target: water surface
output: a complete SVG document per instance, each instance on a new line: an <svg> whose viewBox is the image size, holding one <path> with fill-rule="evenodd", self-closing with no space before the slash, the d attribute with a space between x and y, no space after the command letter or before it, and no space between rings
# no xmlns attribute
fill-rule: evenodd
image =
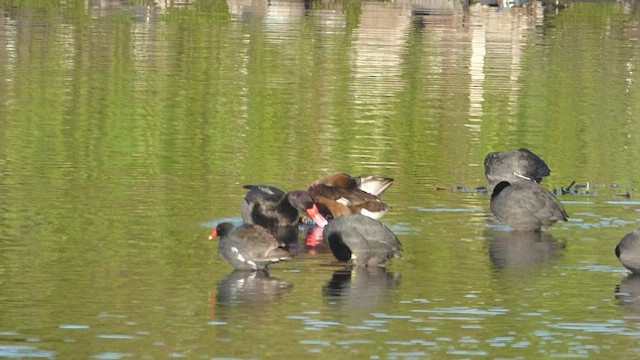
<svg viewBox="0 0 640 360"><path fill-rule="evenodd" d="M612 252L620 238L637 227L639 208L635 192L640 145L637 115L640 102L637 81L640 18L634 7L623 3L575 4L559 10L537 3L509 9L395 2L220 2L177 5L103 2L54 6L33 0L16 6L2 2L0 26L0 358L280 358L288 356L358 358L629 358L640 352L639 281L627 275ZM393 208L383 219L404 244L405 259L393 261L387 269L352 270L336 262L326 248L308 249L302 233L296 257L276 265L268 275L236 272L216 254L216 243L207 239L213 223L238 219L245 184L267 183L289 190L304 188L317 177L339 171L395 177L396 181L383 197ZM489 196L475 189L486 184L481 165L486 152L527 146L546 160L553 172L542 184L557 191L576 180L571 192L558 195L572 218L538 236L516 236L489 214Z"/></svg>

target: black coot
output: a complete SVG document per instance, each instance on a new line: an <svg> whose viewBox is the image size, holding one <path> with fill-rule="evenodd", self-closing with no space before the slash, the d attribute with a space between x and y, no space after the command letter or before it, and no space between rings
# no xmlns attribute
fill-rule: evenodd
<svg viewBox="0 0 640 360"><path fill-rule="evenodd" d="M533 181L518 181L511 183L503 181L496 185L491 196L490 209L497 218L512 228L519 231L537 231L544 230L558 221L567 221L568 216L563 206L556 197L537 183Z"/></svg>
<svg viewBox="0 0 640 360"><path fill-rule="evenodd" d="M352 214L339 217L330 221L323 231L323 239L329 246L335 257L339 260L345 262L351 260L354 265L363 266L384 266L388 260L394 257L402 257L402 245L395 235L383 224L377 220L358 214Z"/></svg>
<svg viewBox="0 0 640 360"><path fill-rule="evenodd" d="M615 249L615 253L622 265L633 273L640 274L640 228L623 237Z"/></svg>
<svg viewBox="0 0 640 360"><path fill-rule="evenodd" d="M489 189L493 190L496 185L502 181L514 182L520 180L532 180L538 183L542 181L542 178L550 175L551 171L545 162L537 155L525 148L501 152L492 152L487 155L484 160L484 167L485 175L489 183Z"/></svg>

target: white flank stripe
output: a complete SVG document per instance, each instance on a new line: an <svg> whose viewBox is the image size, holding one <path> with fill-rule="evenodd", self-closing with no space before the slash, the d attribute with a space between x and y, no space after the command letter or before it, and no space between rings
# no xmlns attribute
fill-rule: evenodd
<svg viewBox="0 0 640 360"><path fill-rule="evenodd" d="M380 219L386 212L387 211L373 212L369 211L365 209L362 209L360 213L365 216L375 219Z"/></svg>
<svg viewBox="0 0 640 360"><path fill-rule="evenodd" d="M531 181L533 180L523 175L519 174L515 172L513 172L513 176L514 174L517 178L518 177Z"/></svg>

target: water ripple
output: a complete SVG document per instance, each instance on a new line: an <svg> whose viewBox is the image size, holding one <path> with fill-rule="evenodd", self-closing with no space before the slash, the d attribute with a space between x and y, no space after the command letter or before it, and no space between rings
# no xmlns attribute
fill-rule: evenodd
<svg viewBox="0 0 640 360"><path fill-rule="evenodd" d="M88 325L77 325L69 324L67 325L60 325L59 327L60 329L75 330L88 329L91 327Z"/></svg>
<svg viewBox="0 0 640 360"><path fill-rule="evenodd" d="M30 346L20 346L0 345L0 358L54 358L57 353L50 351L41 350L36 347Z"/></svg>
<svg viewBox="0 0 640 360"><path fill-rule="evenodd" d="M96 359L109 360L115 360L134 356L130 353L126 353L106 352L108 353L103 353L96 355L95 354L92 358Z"/></svg>
<svg viewBox="0 0 640 360"><path fill-rule="evenodd" d="M487 310L483 310L467 308L452 308L448 309L440 309L432 310L418 309L410 310L411 312L420 313L448 314L478 315L488 315L492 316L499 315L503 315L509 312L509 309L499 308L495 308Z"/></svg>
<svg viewBox="0 0 640 360"><path fill-rule="evenodd" d="M558 323L560 324L548 325L549 328L567 330L578 330L590 333L596 332L597 333L601 333L620 334L626 332L628 328L618 323Z"/></svg>

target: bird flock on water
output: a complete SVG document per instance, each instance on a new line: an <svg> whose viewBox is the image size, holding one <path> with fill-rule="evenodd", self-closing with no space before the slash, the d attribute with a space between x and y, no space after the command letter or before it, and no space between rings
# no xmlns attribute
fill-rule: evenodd
<svg viewBox="0 0 640 360"><path fill-rule="evenodd" d="M282 239L287 234L296 234L302 218L313 222L314 230L310 235L325 243L338 261L348 262L357 267L384 267L390 259L402 257L402 245L395 234L379 220L391 208L379 198L395 181L391 178L368 175L355 177L344 173L335 173L311 182L307 189L287 192L271 185L244 185L247 193L241 206L242 225L237 226L230 222L218 223L211 233L210 239L219 237L218 254L237 270L268 271L272 264L290 259L291 255ZM549 191L540 184L543 178L549 176L551 172L545 161L528 149L522 149L488 153L484 160L484 171L490 193L490 210L496 218L517 232L542 232L559 221L568 221L569 217L561 202ZM635 273L640 273L640 229L624 236L615 249L615 253L624 267Z"/></svg>

